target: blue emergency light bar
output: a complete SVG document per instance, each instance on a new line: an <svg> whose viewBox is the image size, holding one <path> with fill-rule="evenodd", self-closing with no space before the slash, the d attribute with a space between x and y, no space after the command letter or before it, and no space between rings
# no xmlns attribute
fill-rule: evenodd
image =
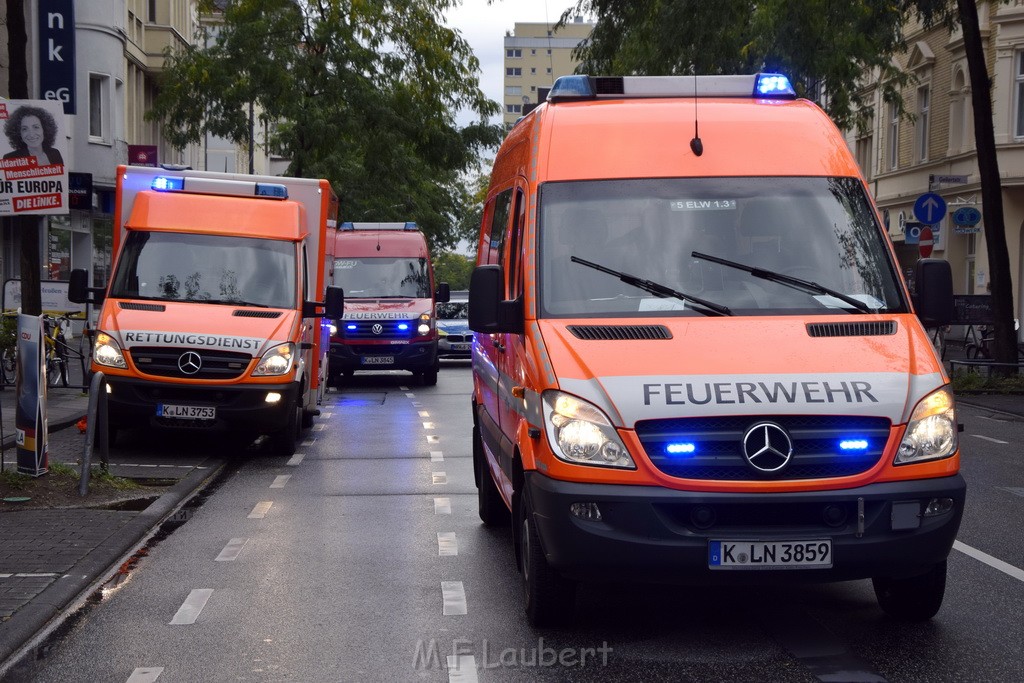
<svg viewBox="0 0 1024 683"><path fill-rule="evenodd" d="M796 92L785 75L770 73L760 73L751 75L702 76L651 76L595 77L583 75L571 75L558 78L549 92L547 100L554 103L594 99L612 99L658 97L722 97L776 99L796 99Z"/></svg>
<svg viewBox="0 0 1024 683"><path fill-rule="evenodd" d="M258 183L249 181L199 177L163 176L156 176L151 183L151 189L164 192L185 192L189 193L255 197L283 200L288 199L288 191L286 185L274 183Z"/></svg>

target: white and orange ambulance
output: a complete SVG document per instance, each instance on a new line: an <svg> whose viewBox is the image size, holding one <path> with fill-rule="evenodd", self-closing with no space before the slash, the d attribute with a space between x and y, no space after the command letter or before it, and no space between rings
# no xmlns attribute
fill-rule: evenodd
<svg viewBox="0 0 1024 683"><path fill-rule="evenodd" d="M302 428L311 425L326 386L329 318L339 318L343 306L342 291L332 286L333 252L338 201L328 181L122 166L117 171L113 275L108 289L89 288L85 270L72 273L72 301L102 303L93 345L92 369L106 375L111 435L120 427L147 426L183 427L269 435L277 452L291 455Z"/></svg>
<svg viewBox="0 0 1024 683"><path fill-rule="evenodd" d="M928 259L918 264L916 301L911 301L868 189L839 131L816 104L800 100L782 75L781 76L560 78L544 103L515 124L495 159L470 292L470 325L474 332L473 449L481 518L487 525L512 521L516 557L524 578L527 615L537 625L571 615L577 581L676 581L709 583L872 579L881 608L900 619L928 619L938 611L944 594L947 563L965 501L954 397L920 320L939 325L951 318L952 292L948 263Z"/></svg>

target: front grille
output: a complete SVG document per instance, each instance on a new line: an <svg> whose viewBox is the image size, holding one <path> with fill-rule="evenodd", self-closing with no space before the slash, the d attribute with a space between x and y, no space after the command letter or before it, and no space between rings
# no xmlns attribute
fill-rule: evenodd
<svg viewBox="0 0 1024 683"><path fill-rule="evenodd" d="M662 325L570 325L566 328L577 338L587 340L664 340L671 339L672 335L668 328Z"/></svg>
<svg viewBox="0 0 1024 683"><path fill-rule="evenodd" d="M252 360L252 356L242 353L201 349L152 347L135 347L128 350L133 362L140 372L151 375L176 378L229 380L241 376ZM201 359L201 368L196 374L187 374L181 371L178 364L182 355L191 351L198 353Z"/></svg>
<svg viewBox="0 0 1024 683"><path fill-rule="evenodd" d="M849 476L861 473L873 467L882 455L890 433L891 423L887 418L848 416L781 416L748 416L654 420L639 421L636 425L636 432L651 462L661 471L670 476L689 479L738 481L771 479L780 480L815 479ZM759 422L770 422L780 425L788 432L793 446L793 457L778 473L762 473L750 466L743 454L743 438L748 429ZM842 440L867 440L867 450L844 452L838 447ZM693 453L668 454L668 444L693 444Z"/></svg>
<svg viewBox="0 0 1024 683"><path fill-rule="evenodd" d="M415 320L385 320L381 321L365 320L345 321L343 325L343 334L346 339L408 339L412 337L415 326L419 323ZM379 333L374 330L375 326L381 327ZM399 325L406 325L407 329L400 329Z"/></svg>
<svg viewBox="0 0 1024 683"><path fill-rule="evenodd" d="M866 336L882 336L895 335L897 328L896 321L884 321L882 322L840 323L815 323L807 324L807 330L810 337L843 337Z"/></svg>
<svg viewBox="0 0 1024 683"><path fill-rule="evenodd" d="M472 342L473 338L472 332L464 335L460 334L448 334L445 338L451 343L467 343Z"/></svg>

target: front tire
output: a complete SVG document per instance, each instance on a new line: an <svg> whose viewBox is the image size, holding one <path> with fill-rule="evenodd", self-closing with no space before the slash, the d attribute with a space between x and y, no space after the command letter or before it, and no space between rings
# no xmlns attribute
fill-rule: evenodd
<svg viewBox="0 0 1024 683"><path fill-rule="evenodd" d="M302 407L296 403L290 412L285 427L280 430L271 436L271 448L275 455L286 457L290 457L295 454L300 434L300 426L302 418Z"/></svg>
<svg viewBox="0 0 1024 683"><path fill-rule="evenodd" d="M916 622L929 620L938 612L943 600L946 581L947 563L943 561L933 567L923 575L899 579L893 579L885 577L877 577L873 579L873 585L879 605L886 614L899 620Z"/></svg>
<svg viewBox="0 0 1024 683"><path fill-rule="evenodd" d="M571 621L575 609L576 583L563 577L550 566L540 546L539 537L528 498L524 497L519 523L521 550L521 570L523 579L526 615L530 624L535 627L545 627L561 625Z"/></svg>

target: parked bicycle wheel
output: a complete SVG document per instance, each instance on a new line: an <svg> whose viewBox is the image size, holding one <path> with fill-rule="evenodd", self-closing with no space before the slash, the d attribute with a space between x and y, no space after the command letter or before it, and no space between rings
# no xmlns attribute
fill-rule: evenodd
<svg viewBox="0 0 1024 683"><path fill-rule="evenodd" d="M9 384L13 384L16 378L17 356L15 349L9 349L3 351L0 355L0 372L2 375L4 383Z"/></svg>
<svg viewBox="0 0 1024 683"><path fill-rule="evenodd" d="M66 388L67 384L65 364L62 359L52 353L48 355L46 366L47 380L47 386L55 388L61 382Z"/></svg>

